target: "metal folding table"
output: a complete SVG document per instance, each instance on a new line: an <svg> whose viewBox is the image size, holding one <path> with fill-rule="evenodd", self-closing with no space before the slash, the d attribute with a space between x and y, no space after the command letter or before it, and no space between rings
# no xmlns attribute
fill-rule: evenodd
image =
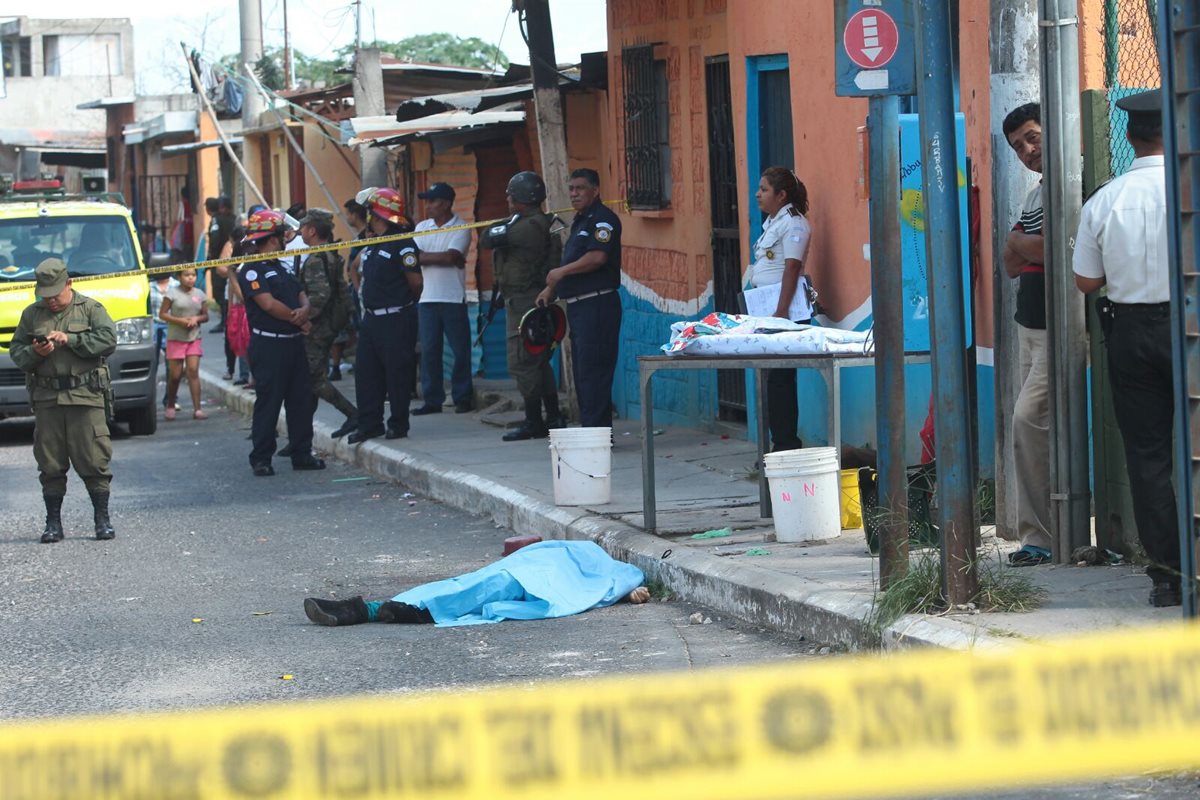
<svg viewBox="0 0 1200 800"><path fill-rule="evenodd" d="M773 355L747 356L638 356L642 417L643 513L645 530L656 531L656 513L652 379L656 372L671 370L748 369L754 370L757 402L759 485L760 515L765 518L772 515L769 487L762 465L765 444L768 438L764 369L817 369L824 379L828 393L826 424L830 445L840 447L841 437L841 370L845 368L873 366L875 362L874 354L840 354L821 353L783 356ZM905 364L929 363L929 352L906 354Z"/></svg>

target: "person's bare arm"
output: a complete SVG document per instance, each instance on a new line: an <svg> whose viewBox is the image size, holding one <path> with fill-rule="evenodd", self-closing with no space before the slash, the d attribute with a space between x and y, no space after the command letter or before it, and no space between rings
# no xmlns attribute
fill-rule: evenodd
<svg viewBox="0 0 1200 800"><path fill-rule="evenodd" d="M1076 273L1074 276L1076 285L1079 290L1085 294L1091 294L1106 285L1106 277L1094 278L1090 278L1082 276Z"/></svg>
<svg viewBox="0 0 1200 800"><path fill-rule="evenodd" d="M1009 233L1005 244L1027 263L1038 264L1044 264L1045 239L1043 234L1029 234L1014 230Z"/></svg>
<svg viewBox="0 0 1200 800"><path fill-rule="evenodd" d="M800 281L803 275L803 263L797 259L785 259L785 269L781 280L780 295L774 316L778 318L789 319L788 313L799 286Z"/></svg>

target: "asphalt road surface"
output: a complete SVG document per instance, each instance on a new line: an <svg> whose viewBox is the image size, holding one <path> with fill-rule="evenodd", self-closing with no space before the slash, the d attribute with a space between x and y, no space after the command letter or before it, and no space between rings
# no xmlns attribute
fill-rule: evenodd
<svg viewBox="0 0 1200 800"><path fill-rule="evenodd" d="M293 473L287 460L277 458L275 478L253 478L248 465L247 421L218 408L207 421L192 421L186 407L175 423L163 423L153 438L116 435L112 508L117 539L99 543L91 537L91 508L81 483L72 475L64 510L65 542L40 545L43 511L31 450L31 420L0 421L0 713L0 720L145 710L180 709L366 693L397 693L499 682L525 684L552 679L813 658L829 653L822 645L763 632L680 601L620 605L560 620L441 629L430 626L366 625L331 630L308 623L301 606L305 596L384 598L415 584L460 574L496 559L509 530L406 492L404 487L367 476L333 460L324 472ZM1200 781L1190 777L1138 778L1075 789L1033 790L1001 796L1007 798L1182 798L1200 795ZM712 624L688 624L696 610Z"/></svg>

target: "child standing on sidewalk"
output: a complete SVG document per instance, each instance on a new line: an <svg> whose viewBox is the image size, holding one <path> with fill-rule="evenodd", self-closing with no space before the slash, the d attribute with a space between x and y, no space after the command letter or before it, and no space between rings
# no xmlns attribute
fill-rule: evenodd
<svg viewBox="0 0 1200 800"><path fill-rule="evenodd" d="M199 362L202 355L201 325L207 322L209 317L205 293L195 287L197 274L195 269L183 269L178 274L179 285L169 288L165 294L159 314L160 319L168 324L166 355L168 363L167 406L164 419L173 420L176 414L175 403L178 389L185 365L194 410L192 418L200 420L208 418L201 408L199 370Z"/></svg>

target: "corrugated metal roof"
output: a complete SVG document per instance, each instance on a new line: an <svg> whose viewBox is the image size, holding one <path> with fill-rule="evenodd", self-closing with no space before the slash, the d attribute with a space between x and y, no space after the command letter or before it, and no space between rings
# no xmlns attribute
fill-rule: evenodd
<svg viewBox="0 0 1200 800"><path fill-rule="evenodd" d="M342 122L343 143L350 145L366 144L381 140L428 135L505 124L519 124L525 121L524 102L512 102L487 111L476 113L460 110L445 111L415 119L398 122L390 117L357 117Z"/></svg>

